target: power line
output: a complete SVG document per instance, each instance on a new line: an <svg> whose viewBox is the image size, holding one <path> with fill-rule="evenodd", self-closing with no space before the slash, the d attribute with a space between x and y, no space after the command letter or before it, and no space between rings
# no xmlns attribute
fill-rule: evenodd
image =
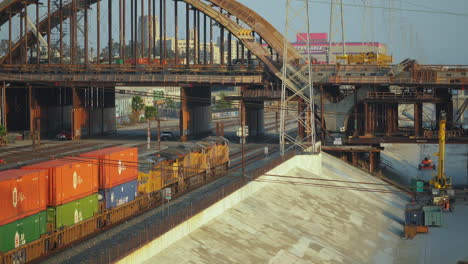
<svg viewBox="0 0 468 264"><path fill-rule="evenodd" d="M371 5L355 4L348 3L346 4L342 4L346 6L357 7L362 7L378 9L391 10L397 11L414 12L422 13L437 14L449 15L458 16L468 17L468 14L462 13L449 12L432 10L415 9L401 8L392 7L378 6ZM307 0L310 2L330 5L330 2L315 0Z"/></svg>

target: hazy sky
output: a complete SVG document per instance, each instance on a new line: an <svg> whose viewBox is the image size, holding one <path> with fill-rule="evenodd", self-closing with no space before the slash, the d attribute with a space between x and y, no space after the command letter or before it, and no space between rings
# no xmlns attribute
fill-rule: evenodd
<svg viewBox="0 0 468 264"><path fill-rule="evenodd" d="M405 58L413 58L424 64L468 64L468 0L344 0L345 42L381 42L388 45L390 54L394 56L396 62L400 61ZM286 0L238 0L258 13L268 20L282 33L284 32ZM328 32L330 17L330 0L310 0L310 6L311 32ZM107 1L101 1L101 42L103 48L107 43ZM91 47L95 46L96 26L96 5L93 5L89 13L90 26L89 30ZM333 37L333 41L341 41L341 33L339 7L335 7ZM114 0L113 8L114 12L112 30L114 39L118 39L118 1ZM168 12L168 36L174 36L173 10ZM13 39L16 39L19 32L19 21L17 17L13 21ZM0 30L0 39L8 39L8 22ZM180 3L180 25L184 25L184 14L185 5ZM34 4L29 8L28 13L34 21ZM179 38L185 38L183 26L179 28ZM127 43L130 38L130 26L127 25ZM41 8L41 16L47 12L45 4ZM130 9L130 1L126 0L128 13ZM172 10L173 1L167 1L168 5ZM386 9L380 8L362 7L365 6L386 7ZM215 40L219 34L219 29L215 31ZM294 40L294 34L290 34L289 39ZM306 31L303 26L297 31ZM300 4L299 0L293 1ZM40 1L46 4L46 0ZM52 39L56 38L55 34Z"/></svg>
<svg viewBox="0 0 468 264"><path fill-rule="evenodd" d="M399 61L408 57L414 58L424 64L468 64L468 0L344 0L345 40L354 42L367 41L375 41L382 42L388 45L390 53L395 56L395 60ZM237 0L257 12L269 21L282 32L284 32L285 16L285 0ZM310 2L311 32L329 32L330 0L315 0ZM334 40L341 40L339 8L334 8L335 12L334 20L336 25ZM454 15L423 12L394 10L396 9L426 10L430 12L455 13L465 15ZM346 4L393 8L392 10L388 9L350 6Z"/></svg>

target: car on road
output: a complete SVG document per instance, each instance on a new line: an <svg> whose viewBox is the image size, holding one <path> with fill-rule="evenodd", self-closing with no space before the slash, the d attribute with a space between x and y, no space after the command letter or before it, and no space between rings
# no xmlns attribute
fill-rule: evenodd
<svg viewBox="0 0 468 264"><path fill-rule="evenodd" d="M72 138L72 137L71 133L66 132L62 131L56 134L56 139L61 140L71 140Z"/></svg>
<svg viewBox="0 0 468 264"><path fill-rule="evenodd" d="M162 131L161 134L161 140L165 141L167 140L171 140L175 139L175 135L174 132L170 131Z"/></svg>

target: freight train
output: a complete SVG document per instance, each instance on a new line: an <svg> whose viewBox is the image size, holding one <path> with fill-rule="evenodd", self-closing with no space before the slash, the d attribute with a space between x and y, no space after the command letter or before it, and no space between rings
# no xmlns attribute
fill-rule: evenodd
<svg viewBox="0 0 468 264"><path fill-rule="evenodd" d="M229 167L229 141L221 137L209 137L198 142L171 147L139 160L137 148L113 147L81 154L77 157L66 157L17 169L0 172L0 204L3 212L0 218L0 263L26 263L46 256L50 253L79 240L96 234L108 227L162 204L169 193L174 198L225 174Z"/></svg>

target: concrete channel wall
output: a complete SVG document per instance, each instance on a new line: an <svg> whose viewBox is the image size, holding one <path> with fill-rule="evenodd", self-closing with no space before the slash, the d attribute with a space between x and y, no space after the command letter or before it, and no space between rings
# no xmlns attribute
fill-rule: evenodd
<svg viewBox="0 0 468 264"><path fill-rule="evenodd" d="M156 239L119 261L118 263L124 264L141 263L149 259L180 239L186 236L215 218L269 184L264 182L251 182L225 198L183 223L173 229L162 236ZM284 174L295 168L299 167L312 173L319 175L322 173L322 154L316 155L298 155L270 171L266 174ZM260 179L268 179L268 176L261 176Z"/></svg>

